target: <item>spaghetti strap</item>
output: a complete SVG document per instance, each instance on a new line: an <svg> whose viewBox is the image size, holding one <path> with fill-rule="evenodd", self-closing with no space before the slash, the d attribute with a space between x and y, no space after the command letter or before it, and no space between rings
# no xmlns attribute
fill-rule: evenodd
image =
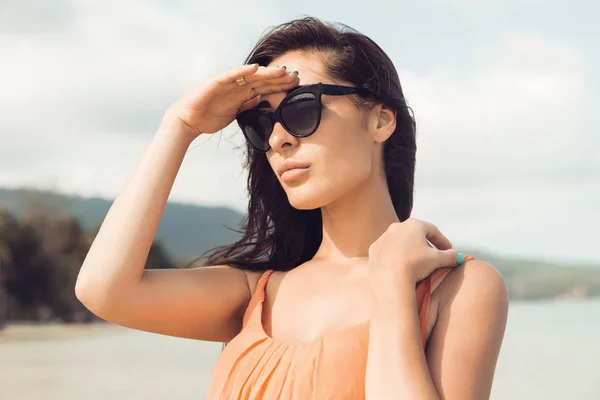
<svg viewBox="0 0 600 400"><path fill-rule="evenodd" d="M431 276L430 274L431 279L431 283L433 283L448 272L455 268L456 267L440 267L432 272ZM471 256L465 256L464 258L464 262L466 262L475 258Z"/></svg>
<svg viewBox="0 0 600 400"><path fill-rule="evenodd" d="M426 346L426 334L429 311L430 306L431 292L431 282L432 274L418 284L416 291L416 297L418 308L418 312L420 325L421 339L424 348Z"/></svg>
<svg viewBox="0 0 600 400"><path fill-rule="evenodd" d="M426 278L421 282L417 288L417 304L421 304L418 311L420 323L421 336L423 345L426 346L426 335L432 292L432 283L456 267L442 267L435 270ZM464 262L475 259L471 256L465 256Z"/></svg>
<svg viewBox="0 0 600 400"><path fill-rule="evenodd" d="M207 399L212 400L235 399L240 400L263 399L275 400L290 399L327 399L334 400L349 399L364 400L366 391L365 384L370 328L369 320L364 323L342 331L327 333L313 340L291 343L274 339L265 332L262 322L262 314L268 280L273 271L268 270L261 275L250 300L244 318L244 327L223 351L217 363L208 394ZM433 283L441 281L444 273L455 268L451 267L435 271L415 285L421 338L416 339L423 342L423 352L426 348L426 333Z"/></svg>
<svg viewBox="0 0 600 400"><path fill-rule="evenodd" d="M266 270L259 279L256 287L254 293L253 293L243 317L243 328L247 325L249 318L257 304L263 301L265 296L265 287L270 275L275 270Z"/></svg>

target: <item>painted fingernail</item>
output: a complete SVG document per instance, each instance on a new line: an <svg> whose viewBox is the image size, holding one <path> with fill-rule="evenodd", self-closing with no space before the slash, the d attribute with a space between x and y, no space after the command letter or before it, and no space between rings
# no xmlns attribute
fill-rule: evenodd
<svg viewBox="0 0 600 400"><path fill-rule="evenodd" d="M299 74L299 72L295 70L288 70L288 72L289 74L294 73Z"/></svg>
<svg viewBox="0 0 600 400"><path fill-rule="evenodd" d="M288 67L279 65L276 67L280 68L285 69Z"/></svg>

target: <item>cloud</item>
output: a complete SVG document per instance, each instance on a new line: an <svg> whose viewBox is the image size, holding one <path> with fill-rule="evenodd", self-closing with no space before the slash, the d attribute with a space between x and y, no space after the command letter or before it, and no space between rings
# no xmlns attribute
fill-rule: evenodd
<svg viewBox="0 0 600 400"><path fill-rule="evenodd" d="M415 111L418 122L418 181L424 185L487 185L502 182L562 182L576 180L588 181L599 177L597 152L592 145L594 138L581 114L586 98L586 77L583 57L574 50L561 43L531 33L509 32L499 37L497 41L473 52L473 59L466 62L474 67L463 70L460 65L438 68L427 74L419 74L410 71L403 73L406 95Z"/></svg>
<svg viewBox="0 0 600 400"><path fill-rule="evenodd" d="M73 21L76 11L71 0L57 0L50 2L42 0L29 0L25 1L13 0L6 0L0 3L0 34L7 35L25 37L35 37L39 39L49 35L60 34L64 34L69 28L69 24Z"/></svg>
<svg viewBox="0 0 600 400"><path fill-rule="evenodd" d="M46 27L33 36L5 26L0 33L0 53L4 54L0 68L0 142L0 184L12 186L21 183L50 186L69 192L113 196L118 192L139 159L169 105L191 88L211 74L240 64L262 30L276 19L277 6L266 0L261 7L226 0L209 2L186 1L158 2L133 1L110 6L91 1L66 2L50 10ZM214 188L198 192L178 186L188 199L193 194L211 204L228 197L224 190L215 190L223 181L209 179L203 185ZM42 13L31 13L19 3L10 7L15 28L20 22L34 29L43 18ZM211 140L208 146L189 152L191 160L202 152L201 161L217 167L234 159L232 154L219 158L210 146L217 141Z"/></svg>
<svg viewBox="0 0 600 400"><path fill-rule="evenodd" d="M576 262L598 262L595 226L589 222L600 220L600 182L576 183L558 185L539 182L518 183L520 182L502 183L487 187L422 187L416 191L413 216L434 222L444 234L451 238L456 248L486 248L502 255L534 256L550 260L558 258L565 261Z"/></svg>
<svg viewBox="0 0 600 400"><path fill-rule="evenodd" d="M289 10L281 10L274 0L263 1L260 5L235 1L133 1L108 5L88 0L44 4L9 2L0 4L0 161L0 186L34 185L87 196L113 197L119 192L138 163L168 106L193 86L211 74L240 63L265 27L281 22ZM438 60L414 69L400 71L403 87L418 119L418 153L415 216L433 221L455 241L509 252L545 254L548 247L554 255L592 254L594 234L586 221L596 217L600 176L600 138L592 125L597 103L589 89L595 62L585 50L539 31L513 29L485 31L486 40L465 40L458 57L441 66ZM201 136L188 152L171 193L171 200L231 206L243 212L246 206L245 178L240 152L233 147L244 142L235 125L222 134ZM435 51L437 33L424 26L425 50ZM405 35L416 35L417 22ZM431 56L419 53L421 62Z"/></svg>
<svg viewBox="0 0 600 400"><path fill-rule="evenodd" d="M92 1L81 1L64 8L65 15L54 20L68 22L59 36L50 36L40 40L16 39L11 35L0 36L0 47L7 60L0 65L0 84L10 96L0 97L0 105L9 110L13 120L20 120L31 115L31 108L35 108L36 118L53 123L68 121L71 126L79 124L86 129L117 129L146 131L150 126L142 122L150 115L159 116L169 104L183 94L189 87L221 69L239 64L243 58L245 45L249 43L243 34L251 30L255 34L271 19L270 7L264 10L236 4L237 13L229 13L228 2L201 2L179 2L177 8L165 9L157 4L139 1L122 3L111 7ZM232 29L220 29L225 21Z"/></svg>
<svg viewBox="0 0 600 400"><path fill-rule="evenodd" d="M521 0L517 2L497 0L432 0L433 6L443 6L459 10L473 18L476 18L486 14L508 13L517 9L537 9L539 13L540 8L555 8L565 4L558 0Z"/></svg>
<svg viewBox="0 0 600 400"><path fill-rule="evenodd" d="M588 61L575 46L534 33L519 31L508 31L499 35L496 41L472 49L468 59L454 65L440 66L427 73L403 71L405 93L418 119L418 147L417 178L414 215L437 223L445 234L457 239L457 245L484 247L500 253L525 256L535 254L539 257L588 262L598 259L592 249L597 248L589 221L600 218L595 204L600 203L600 138L589 122Z"/></svg>

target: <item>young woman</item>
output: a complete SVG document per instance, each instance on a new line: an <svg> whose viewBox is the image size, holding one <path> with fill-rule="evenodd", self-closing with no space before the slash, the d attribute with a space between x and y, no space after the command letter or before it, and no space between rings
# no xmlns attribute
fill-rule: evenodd
<svg viewBox="0 0 600 400"><path fill-rule="evenodd" d="M415 122L408 107L393 63L373 40L343 25L331 25L310 17L280 25L263 36L244 64L205 81L170 107L137 169L113 204L82 267L76 286L77 297L93 312L111 322L136 329L175 336L228 343L217 364L208 399L488 399L507 318L507 290L501 275L489 264L463 256L433 224L411 218L415 161ZM181 270L144 270L144 264L167 198L188 146L196 137L220 131L236 119L247 140L249 206L241 241L214 250L203 267Z"/></svg>

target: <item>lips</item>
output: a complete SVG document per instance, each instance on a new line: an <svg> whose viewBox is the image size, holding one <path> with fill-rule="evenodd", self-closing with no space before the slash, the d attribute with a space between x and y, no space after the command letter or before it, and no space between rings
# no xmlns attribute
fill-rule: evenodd
<svg viewBox="0 0 600 400"><path fill-rule="evenodd" d="M284 172L295 169L302 169L306 168L310 166L310 164L291 159L287 159L280 165L277 171L278 175L282 176Z"/></svg>

